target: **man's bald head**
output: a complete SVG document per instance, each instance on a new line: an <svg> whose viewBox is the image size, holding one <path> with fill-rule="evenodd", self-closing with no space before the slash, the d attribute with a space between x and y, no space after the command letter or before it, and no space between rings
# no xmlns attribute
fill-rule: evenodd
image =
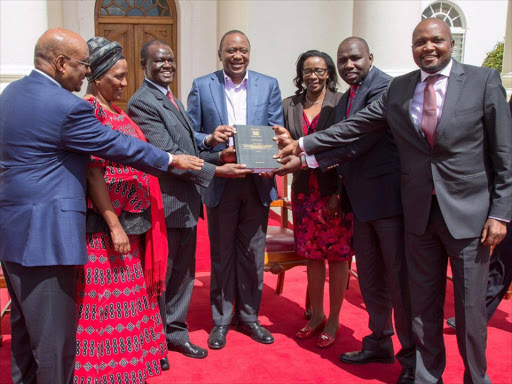
<svg viewBox="0 0 512 384"><path fill-rule="evenodd" d="M415 63L424 71L431 74L435 73L443 69L450 62L454 44L449 26L442 20L434 18L429 18L420 22L413 31L412 40L412 52Z"/></svg>
<svg viewBox="0 0 512 384"><path fill-rule="evenodd" d="M60 28L55 28L47 31L39 38L36 44L34 52L34 64L35 68L45 73L60 83L62 87L70 91L79 91L81 87L83 80L90 72L87 62L89 55L88 47L84 39L79 35L72 31Z"/></svg>
<svg viewBox="0 0 512 384"><path fill-rule="evenodd" d="M362 53L364 53L369 56L370 54L370 50L368 45L366 41L362 38L356 36L352 36L343 40L340 44L338 48L340 50L346 49L347 47L357 45Z"/></svg>

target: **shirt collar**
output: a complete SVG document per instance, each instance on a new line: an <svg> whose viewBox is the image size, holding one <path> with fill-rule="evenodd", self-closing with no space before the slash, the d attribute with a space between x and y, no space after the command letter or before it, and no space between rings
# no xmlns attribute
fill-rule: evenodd
<svg viewBox="0 0 512 384"><path fill-rule="evenodd" d="M427 77L434 75L443 75L441 76L449 77L453 64L453 60L450 60L450 61L444 68L437 72L433 74L427 73L422 70L421 71L421 82L424 82Z"/></svg>
<svg viewBox="0 0 512 384"><path fill-rule="evenodd" d="M35 69L33 70L41 74L52 81L53 82L57 85L62 88L62 85L59 83L53 78L47 74L42 71L38 69Z"/></svg>
<svg viewBox="0 0 512 384"><path fill-rule="evenodd" d="M225 82L225 87L229 89L233 89L240 88L245 89L247 88L248 76L249 71L246 71L246 73L241 83L239 84L234 84L231 78L226 74L224 70L223 69L223 74Z"/></svg>
<svg viewBox="0 0 512 384"><path fill-rule="evenodd" d="M165 88L160 85L157 84L147 78L145 78L145 80L154 86L161 92L165 95L167 95L168 90L169 92L169 87Z"/></svg>

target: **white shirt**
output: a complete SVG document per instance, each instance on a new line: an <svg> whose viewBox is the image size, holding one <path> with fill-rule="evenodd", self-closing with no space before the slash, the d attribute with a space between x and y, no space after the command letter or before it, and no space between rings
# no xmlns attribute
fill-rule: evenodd
<svg viewBox="0 0 512 384"><path fill-rule="evenodd" d="M167 96L167 92L170 91L169 87L165 88L157 84L150 80L146 77L145 80L154 86L166 96Z"/></svg>
<svg viewBox="0 0 512 384"><path fill-rule="evenodd" d="M59 83L53 78L47 74L38 69L35 69L33 70L41 74L49 79L57 85L62 88L61 84Z"/></svg>
<svg viewBox="0 0 512 384"><path fill-rule="evenodd" d="M240 84L234 84L231 78L223 71L225 86L225 93L227 112L228 120L228 124L233 127L235 124L242 125L246 125L247 117L247 95L248 71L247 71L244 78ZM229 146L234 144L232 136L229 140Z"/></svg>

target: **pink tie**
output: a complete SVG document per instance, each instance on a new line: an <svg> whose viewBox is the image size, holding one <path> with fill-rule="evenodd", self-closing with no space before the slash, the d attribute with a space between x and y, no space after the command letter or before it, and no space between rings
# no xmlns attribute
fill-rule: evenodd
<svg viewBox="0 0 512 384"><path fill-rule="evenodd" d="M426 78L425 83L423 110L421 124L421 128L431 148L433 148L437 134L437 108L436 93L434 87L434 85L441 75L434 75Z"/></svg>
<svg viewBox="0 0 512 384"><path fill-rule="evenodd" d="M167 96L171 102L176 108L180 113L181 113L181 112L177 104L171 91L168 91L166 95L167 95Z"/></svg>
<svg viewBox="0 0 512 384"><path fill-rule="evenodd" d="M360 86L360 84L355 84L357 85L352 85L350 86L349 103L347 107L346 116L346 118L348 118L350 111L351 108L358 89Z"/></svg>

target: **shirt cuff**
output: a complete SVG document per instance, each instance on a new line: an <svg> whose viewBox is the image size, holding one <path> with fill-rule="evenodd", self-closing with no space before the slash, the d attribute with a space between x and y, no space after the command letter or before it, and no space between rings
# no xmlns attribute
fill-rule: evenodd
<svg viewBox="0 0 512 384"><path fill-rule="evenodd" d="M212 149L213 147L206 144L206 139L211 135L206 135L203 139L202 144L205 149Z"/></svg>
<svg viewBox="0 0 512 384"><path fill-rule="evenodd" d="M502 222L509 223L510 223L510 220L507 220L495 217L489 216L490 219L494 219Z"/></svg>
<svg viewBox="0 0 512 384"><path fill-rule="evenodd" d="M173 160L173 156L169 153L168 152L169 159L168 166L170 166Z"/></svg>
<svg viewBox="0 0 512 384"><path fill-rule="evenodd" d="M299 146L302 152L306 153L304 150L303 141L303 137L300 137L298 141ZM308 156L307 154L305 155Z"/></svg>
<svg viewBox="0 0 512 384"><path fill-rule="evenodd" d="M313 168L311 169L317 168L319 167L318 163L315 157L315 155L308 155L304 152L306 160L306 162L309 168Z"/></svg>

